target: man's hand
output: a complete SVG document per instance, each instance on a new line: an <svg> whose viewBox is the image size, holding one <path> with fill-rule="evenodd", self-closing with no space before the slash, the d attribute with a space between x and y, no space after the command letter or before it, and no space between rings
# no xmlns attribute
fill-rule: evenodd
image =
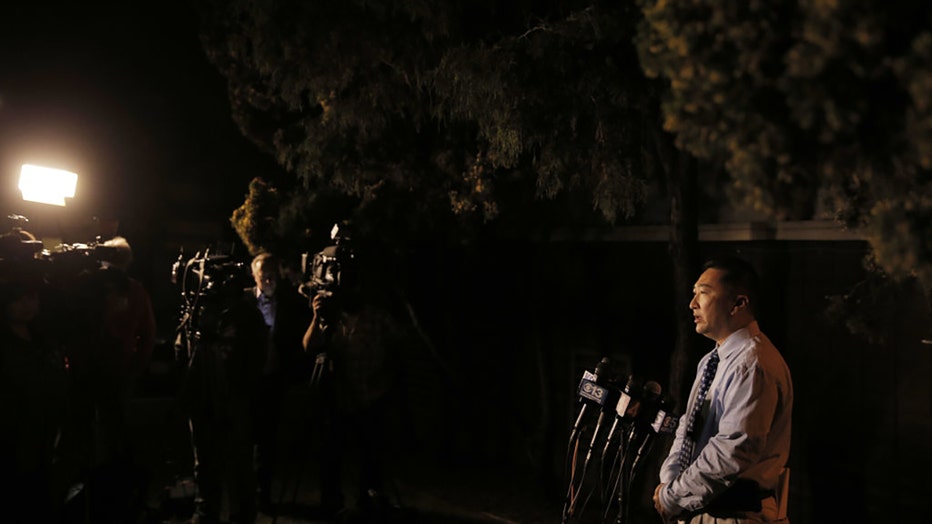
<svg viewBox="0 0 932 524"><path fill-rule="evenodd" d="M332 294L331 292L322 292L314 295L311 302L311 308L315 317L319 315L321 311L326 309L328 305L328 300Z"/></svg>
<svg viewBox="0 0 932 524"><path fill-rule="evenodd" d="M302 345L305 351L313 350L316 351L321 347L322 341L320 334L326 327L325 323L326 313L329 307L331 292L322 292L314 295L311 301L311 308L313 313L313 317L304 334L302 340Z"/></svg>

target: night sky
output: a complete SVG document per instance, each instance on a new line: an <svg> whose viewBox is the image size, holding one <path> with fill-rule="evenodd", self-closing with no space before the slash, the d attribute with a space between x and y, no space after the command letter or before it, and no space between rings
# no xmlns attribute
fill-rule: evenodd
<svg viewBox="0 0 932 524"><path fill-rule="evenodd" d="M77 194L68 207L68 220L84 220L92 217L117 218L139 230L169 220L188 219L226 223L233 209L242 203L250 178L279 172L273 161L242 137L231 118L224 80L207 60L198 41L196 16L184 0L164 2L115 2L110 5L50 2L0 7L0 175L4 213L42 213L21 203L17 185L20 164L30 163L71 170L79 174Z"/></svg>

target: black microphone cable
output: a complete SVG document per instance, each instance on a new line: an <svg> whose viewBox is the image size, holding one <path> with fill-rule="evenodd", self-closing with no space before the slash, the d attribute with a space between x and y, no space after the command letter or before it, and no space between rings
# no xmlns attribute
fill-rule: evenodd
<svg viewBox="0 0 932 524"><path fill-rule="evenodd" d="M604 506L609 495L615 474L615 468L620 462L618 452L613 456L611 460L607 460L610 451L616 449L624 449L628 425L638 411L640 404L640 399L637 392L641 389L641 381L632 374L626 382L625 386L621 390L615 408L616 414L609 432L601 455L600 484L600 495ZM614 442L620 439L619 447L613 447ZM605 465L610 463L611 467L606 474Z"/></svg>
<svg viewBox="0 0 932 524"><path fill-rule="evenodd" d="M586 448L586 453L582 463L582 467L578 482L578 489L574 491L576 495L570 496L568 513L571 517L575 512L578 501L584 487L595 445L598 440L602 426L605 422L607 411L614 406L614 401L617 397L613 394L614 390L611 388L607 388L603 402L602 408ZM591 495L591 491L585 499L587 503ZM597 485L591 489L599 489ZM574 475L576 465L574 462ZM573 491L571 483L571 493ZM586 504L581 507L584 509Z"/></svg>
<svg viewBox="0 0 932 524"><path fill-rule="evenodd" d="M637 443L643 435L646 435L645 428L649 429L656 413L657 403L662 391L660 384L654 381L647 381L642 388L641 399L641 404L630 425L622 463L619 469L618 480L616 491L617 495L618 516L615 524L622 524L628 520L628 512L630 505L630 494L633 465L637 458L631 456L636 453Z"/></svg>

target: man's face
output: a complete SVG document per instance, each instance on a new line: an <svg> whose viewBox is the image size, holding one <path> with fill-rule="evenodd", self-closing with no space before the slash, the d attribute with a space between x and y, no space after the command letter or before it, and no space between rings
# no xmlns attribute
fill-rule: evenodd
<svg viewBox="0 0 932 524"><path fill-rule="evenodd" d="M267 264L261 261L256 268L253 275L257 287L262 294L270 298L275 294L279 273L277 267L273 264Z"/></svg>
<svg viewBox="0 0 932 524"><path fill-rule="evenodd" d="M733 330L731 326L732 312L735 305L735 297L723 284L721 280L724 271L714 268L710 268L703 272L694 285L693 292L694 296L689 305L693 313L696 332L718 342L722 342Z"/></svg>

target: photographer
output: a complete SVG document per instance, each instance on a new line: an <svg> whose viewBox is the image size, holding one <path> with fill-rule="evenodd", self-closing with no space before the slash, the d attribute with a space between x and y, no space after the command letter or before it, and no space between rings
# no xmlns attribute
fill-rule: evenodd
<svg viewBox="0 0 932 524"><path fill-rule="evenodd" d="M236 266L210 263L206 258L191 261L201 263L199 289L192 298L191 314L196 318L189 324L183 324L190 347L188 368L179 396L188 414L194 454L194 473L197 489L195 512L189 523L219 523L225 484L229 489L231 522L253 522L257 514L256 499L256 476L253 463L257 399L266 361L268 329L259 310L243 291L242 283L235 278ZM199 272L193 269L187 273L194 276Z"/></svg>
<svg viewBox="0 0 932 524"><path fill-rule="evenodd" d="M334 285L317 287L311 299L313 317L304 334L303 345L309 355L316 355L312 380L318 399L314 420L321 433L320 465L321 507L325 517L335 518L344 508L342 471L345 461L359 467L355 485L357 509L377 518L387 507L383 495L383 447L386 440L384 431L390 392L395 381L395 372L390 354L397 339L398 329L383 302L377 298L374 286L365 286L355 262L335 259L337 269L315 267L315 274L332 274Z"/></svg>

